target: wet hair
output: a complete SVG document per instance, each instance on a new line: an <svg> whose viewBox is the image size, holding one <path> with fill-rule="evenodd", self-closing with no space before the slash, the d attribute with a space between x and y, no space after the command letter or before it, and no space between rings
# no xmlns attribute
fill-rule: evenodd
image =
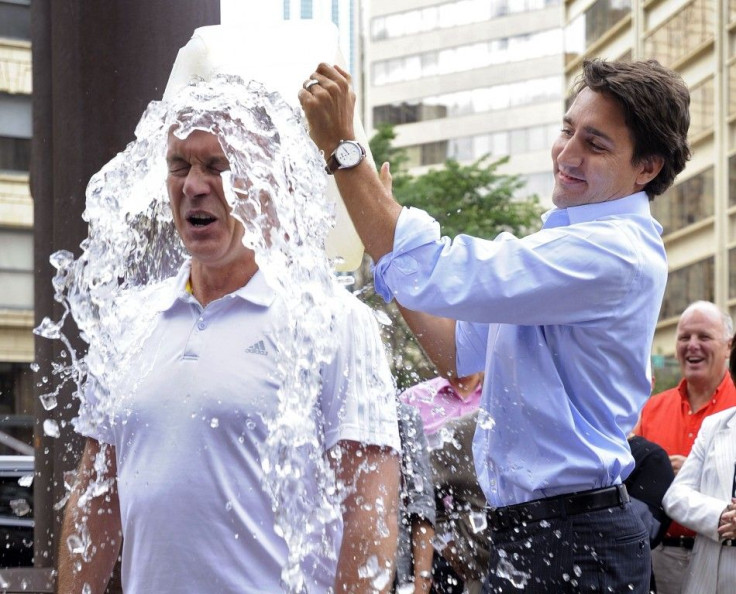
<svg viewBox="0 0 736 594"><path fill-rule="evenodd" d="M687 137L690 121L689 107L690 95L687 87L679 74L662 66L656 60L636 61L606 61L597 59L583 61L583 70L573 89L573 97L586 87L595 92L603 93L612 98L621 106L626 124L632 136L634 148L631 164L638 164L648 157L659 156L663 159L663 167L657 176L644 187L651 201L671 186L675 178L684 168L691 155Z"/></svg>

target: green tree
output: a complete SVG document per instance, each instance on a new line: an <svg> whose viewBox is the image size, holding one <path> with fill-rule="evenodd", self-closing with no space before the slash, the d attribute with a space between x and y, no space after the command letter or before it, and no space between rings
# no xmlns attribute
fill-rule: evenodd
<svg viewBox="0 0 736 594"><path fill-rule="evenodd" d="M395 131L389 123L379 126L369 145L377 167L387 160L390 164L393 182L392 190L395 198L402 205L417 207L427 211L440 223L443 235L454 237L461 233L492 239L501 232L506 231L522 236L537 229L542 210L537 196L532 195L525 200L516 199L525 184L519 176L499 173L498 169L507 162L508 157L493 161L487 155L468 165L463 165L455 160L447 160L442 168L431 170L422 175L412 176L406 172L408 157L405 150L393 146ZM392 367L399 388L404 389L422 380L436 375L436 370L427 358L401 317L394 303L386 304L374 293L368 257L356 275L356 285L362 298L375 309L380 320L387 321L385 313L392 321L391 325L384 325L384 336L392 351Z"/></svg>

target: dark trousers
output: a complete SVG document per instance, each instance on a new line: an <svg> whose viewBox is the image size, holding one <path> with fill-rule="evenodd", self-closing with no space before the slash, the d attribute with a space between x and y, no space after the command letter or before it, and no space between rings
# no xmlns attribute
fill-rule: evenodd
<svg viewBox="0 0 736 594"><path fill-rule="evenodd" d="M566 517L533 522L503 530L493 531L490 570L483 587L483 594L517 593L553 593L557 594L586 592L647 594L649 590L651 563L648 533L628 503L625 507L617 507Z"/></svg>

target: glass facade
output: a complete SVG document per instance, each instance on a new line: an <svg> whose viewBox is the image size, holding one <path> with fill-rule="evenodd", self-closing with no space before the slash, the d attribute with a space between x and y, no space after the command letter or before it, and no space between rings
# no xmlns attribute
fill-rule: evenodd
<svg viewBox="0 0 736 594"><path fill-rule="evenodd" d="M656 197L652 204L652 211L654 216L663 225L665 235L714 215L714 171L712 166L704 171L672 187L661 196Z"/></svg>
<svg viewBox="0 0 736 594"><path fill-rule="evenodd" d="M690 303L697 300L704 300L713 302L715 298L714 257L713 256L679 269L670 271L660 314L660 320L679 316Z"/></svg>
<svg viewBox="0 0 736 594"><path fill-rule="evenodd" d="M506 130L470 136L460 137L427 144L405 147L409 158L408 167L442 164L446 159L454 159L460 161L473 161L489 154L496 158L537 151L548 151L559 133L559 124L548 125Z"/></svg>
<svg viewBox="0 0 736 594"><path fill-rule="evenodd" d="M564 40L566 62L571 62L580 56L595 42L620 21L631 14L631 0L598 0L566 26Z"/></svg>
<svg viewBox="0 0 736 594"><path fill-rule="evenodd" d="M560 29L551 29L545 31L487 41L410 55L392 59L374 62L372 66L372 84L377 86L414 80L426 77L462 72L494 65L520 61L559 54L562 46L562 34Z"/></svg>
<svg viewBox="0 0 736 594"><path fill-rule="evenodd" d="M559 5L562 0L456 0L418 9L401 12L373 18L371 22L371 40L376 41L402 37L414 34L486 21L509 14L534 11Z"/></svg>
<svg viewBox="0 0 736 594"><path fill-rule="evenodd" d="M562 76L552 76L481 88L429 97L387 105L376 106L373 110L374 125L389 123L396 125L486 112L518 106L552 101L560 99L562 94Z"/></svg>
<svg viewBox="0 0 736 594"><path fill-rule="evenodd" d="M671 67L679 60L687 56L703 44L714 39L715 24L717 12L714 0L691 0L683 8L674 14L660 26L645 37L644 50L645 55L659 60L663 65Z"/></svg>

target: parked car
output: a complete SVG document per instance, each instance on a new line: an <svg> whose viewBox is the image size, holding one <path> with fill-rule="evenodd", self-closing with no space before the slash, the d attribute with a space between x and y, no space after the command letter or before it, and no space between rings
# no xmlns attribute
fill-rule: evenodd
<svg viewBox="0 0 736 594"><path fill-rule="evenodd" d="M21 567L33 565L34 518L33 509L33 493L34 459L33 455L0 455L0 567Z"/></svg>

